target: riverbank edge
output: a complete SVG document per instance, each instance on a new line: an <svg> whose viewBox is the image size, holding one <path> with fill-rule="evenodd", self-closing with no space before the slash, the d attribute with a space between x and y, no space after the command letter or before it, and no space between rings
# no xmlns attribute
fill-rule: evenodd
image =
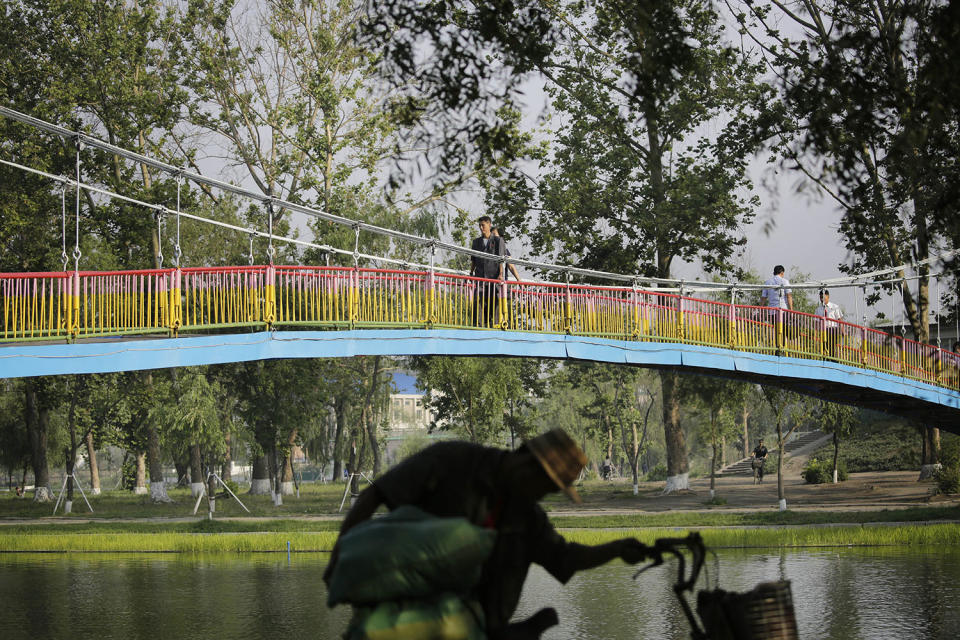
<svg viewBox="0 0 960 640"><path fill-rule="evenodd" d="M591 545L600 544L624 537L635 537L646 544L651 544L659 537L681 537L692 531L699 531L708 547L716 549L745 548L868 547L923 546L960 547L960 523L911 524L889 523L871 523L864 525L838 526L768 527L699 527L599 529L559 529L560 533L570 542ZM203 533L191 532L152 532L31 533L20 531L15 533L0 532L0 553L184 553L188 554L286 552L288 548L293 552L330 552L338 534L332 531Z"/></svg>

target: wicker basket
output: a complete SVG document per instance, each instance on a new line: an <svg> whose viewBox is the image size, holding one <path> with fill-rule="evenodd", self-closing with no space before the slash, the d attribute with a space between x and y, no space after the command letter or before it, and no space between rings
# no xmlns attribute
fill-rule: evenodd
<svg viewBox="0 0 960 640"><path fill-rule="evenodd" d="M760 584L751 591L741 594L719 590L698 592L697 611L704 625L707 637L713 640L798 640L798 634L789 580Z"/></svg>

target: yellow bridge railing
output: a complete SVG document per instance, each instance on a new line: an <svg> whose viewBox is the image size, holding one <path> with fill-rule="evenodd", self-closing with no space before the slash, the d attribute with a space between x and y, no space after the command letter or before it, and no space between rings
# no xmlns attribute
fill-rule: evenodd
<svg viewBox="0 0 960 640"><path fill-rule="evenodd" d="M0 274L0 341L15 343L30 341L65 341L123 335L168 334L245 327L278 328L465 328L545 333L564 333L634 341L674 342L837 362L914 379L960 391L960 356L952 352L865 327L803 313L763 307L737 305L632 288L539 282L508 282L421 271L302 266L241 266L130 271Z"/></svg>

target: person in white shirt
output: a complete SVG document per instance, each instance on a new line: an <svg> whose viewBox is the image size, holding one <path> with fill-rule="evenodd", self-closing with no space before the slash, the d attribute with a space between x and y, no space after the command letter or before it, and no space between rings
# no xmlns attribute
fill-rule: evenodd
<svg viewBox="0 0 960 640"><path fill-rule="evenodd" d="M788 280L784 277L785 270L782 265L776 265L773 271L773 277L764 282L764 289L761 290L761 296L760 305L789 310L793 310L792 290L788 288L790 284Z"/></svg>
<svg viewBox="0 0 960 640"><path fill-rule="evenodd" d="M815 314L827 318L824 322L825 336L825 351L831 358L836 358L838 345L840 341L840 327L838 321L843 319L843 313L841 309L837 304L830 302L830 292L825 289L820 292L820 304L817 308Z"/></svg>

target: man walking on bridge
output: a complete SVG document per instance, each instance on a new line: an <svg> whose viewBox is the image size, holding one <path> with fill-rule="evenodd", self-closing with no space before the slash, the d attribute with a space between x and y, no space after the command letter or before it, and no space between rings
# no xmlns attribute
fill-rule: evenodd
<svg viewBox="0 0 960 640"><path fill-rule="evenodd" d="M482 278L487 280L476 283L473 312L473 326L493 327L497 308L498 284L488 280L502 280L503 274L503 265L498 259L486 258L471 256L471 275L478 278ZM489 216L483 216L478 219L478 223L481 235L473 240L471 250L486 253L499 258L503 253L503 244L501 238L492 234L492 222Z"/></svg>
<svg viewBox="0 0 960 640"><path fill-rule="evenodd" d="M760 306L766 306L788 310L793 310L792 290L788 288L790 284L788 280L784 277L785 269L782 265L775 265L773 272L773 276L764 282L764 287L761 291L761 295Z"/></svg>

